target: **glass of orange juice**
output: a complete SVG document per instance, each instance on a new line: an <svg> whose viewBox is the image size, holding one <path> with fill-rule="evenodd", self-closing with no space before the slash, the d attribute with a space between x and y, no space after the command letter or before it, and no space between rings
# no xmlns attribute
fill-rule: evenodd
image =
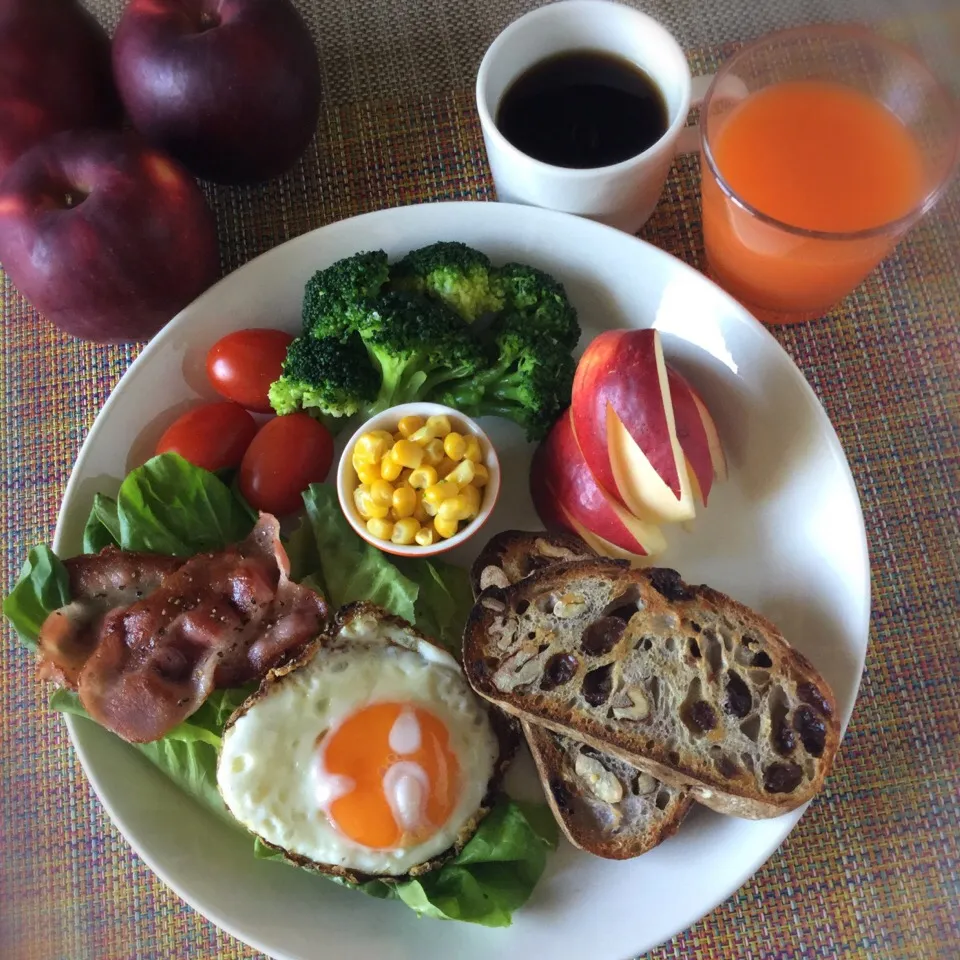
<svg viewBox="0 0 960 960"><path fill-rule="evenodd" d="M862 27L823 25L775 33L741 50L718 71L701 107L702 218L708 274L766 323L785 323L819 317L855 288L895 246L901 237L940 198L957 163L960 140L959 108L925 65L909 51Z"/></svg>

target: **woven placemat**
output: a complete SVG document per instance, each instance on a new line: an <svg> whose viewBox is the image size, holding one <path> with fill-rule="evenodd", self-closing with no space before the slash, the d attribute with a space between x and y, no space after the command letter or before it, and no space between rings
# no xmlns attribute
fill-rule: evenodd
<svg viewBox="0 0 960 960"><path fill-rule="evenodd" d="M775 332L820 396L844 444L863 503L873 567L872 640L860 695L836 768L825 790L778 853L738 893L687 932L648 955L652 958L783 960L814 958L954 959L960 955L960 602L960 400L960 188L955 188L887 263L826 320ZM362 211L435 199L494 199L473 104L472 81L482 51L499 29L530 5L522 0L306 1L300 3L321 46L326 94L316 142L289 176L260 188L208 190L217 214L225 271L306 230ZM5 630L0 688L0 956L17 960L113 960L260 956L213 927L170 892L125 845L86 783L59 720L48 712L27 658ZM4 281L0 354L3 585L12 583L27 544L50 540L60 499L83 436L139 347L106 347L69 341L39 319ZM791 0L770 4L661 0L643 7L667 23L689 50L693 72L712 71L738 40L798 20L836 16L836 3ZM701 266L697 166L688 158L675 165L662 203L642 236L694 265ZM960 47L958 18L927 15L892 28L921 39L932 60ZM891 2L843 4L845 16L896 12ZM111 28L122 4L100 0L90 4Z"/></svg>

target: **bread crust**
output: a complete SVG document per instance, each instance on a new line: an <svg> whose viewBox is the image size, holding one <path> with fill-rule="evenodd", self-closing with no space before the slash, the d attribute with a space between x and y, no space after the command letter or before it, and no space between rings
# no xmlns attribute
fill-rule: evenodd
<svg viewBox="0 0 960 960"><path fill-rule="evenodd" d="M685 584L675 571L658 568L632 570L622 562L598 559L560 563L505 588L486 589L471 613L464 635L464 669L476 692L522 719L585 742L677 787L689 788L694 798L716 811L754 819L776 816L804 804L823 786L839 744L840 730L835 701L828 685L803 655L791 648L771 622L713 588Z"/></svg>

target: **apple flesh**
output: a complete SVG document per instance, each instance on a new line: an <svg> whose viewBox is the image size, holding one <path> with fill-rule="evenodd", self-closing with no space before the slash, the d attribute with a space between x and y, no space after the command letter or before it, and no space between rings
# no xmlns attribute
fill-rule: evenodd
<svg viewBox="0 0 960 960"><path fill-rule="evenodd" d="M678 439L666 367L657 330L606 330L589 345L577 368L572 395L572 415L575 434L587 464L601 486L635 516L653 522L682 522L695 516L695 504L685 458Z"/></svg>
<svg viewBox="0 0 960 960"><path fill-rule="evenodd" d="M633 516L600 488L584 459L574 435L569 411L560 417L541 446L542 453L534 467L541 473L545 495L554 501L563 518L579 532L581 528L631 555L646 556L662 552L667 545L660 529Z"/></svg>
<svg viewBox="0 0 960 960"><path fill-rule="evenodd" d="M113 42L114 74L123 103L136 129L155 145L168 152L199 177L229 183L257 182L286 173L306 148L315 131L319 114L320 72L316 49L307 27L290 0L130 0L119 23Z"/></svg>
<svg viewBox="0 0 960 960"><path fill-rule="evenodd" d="M709 453L714 473L714 480L718 482L727 481L728 473L726 458L715 422L706 405L700 396L688 383L687 385L700 417L708 445Z"/></svg>
<svg viewBox="0 0 960 960"><path fill-rule="evenodd" d="M121 112L111 73L109 39L97 21L75 0L0 0L0 180L17 159L30 148L53 134L69 129L120 126Z"/></svg>
<svg viewBox="0 0 960 960"><path fill-rule="evenodd" d="M118 342L147 339L219 277L219 257L215 219L195 181L180 166L129 134L98 132L60 133L29 151L15 163L0 186L0 260L15 285L39 312L67 332L85 339Z"/></svg>

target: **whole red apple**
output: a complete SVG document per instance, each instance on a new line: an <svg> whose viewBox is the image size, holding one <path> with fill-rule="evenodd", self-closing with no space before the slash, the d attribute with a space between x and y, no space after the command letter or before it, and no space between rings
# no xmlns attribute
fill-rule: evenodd
<svg viewBox="0 0 960 960"><path fill-rule="evenodd" d="M171 154L199 177L229 183L266 180L288 170L305 149L315 131L319 112L320 76L316 49L306 25L289 0L130 0L112 41L114 72L120 95L134 125L150 142Z"/></svg>
<svg viewBox="0 0 960 960"><path fill-rule="evenodd" d="M0 261L14 283L35 308L68 333L90 340L120 342L148 338L219 277L219 261L215 220L197 184L184 169L131 134L91 131L60 133L29 150L10 169L0 185Z"/></svg>
<svg viewBox="0 0 960 960"><path fill-rule="evenodd" d="M0 0L0 178L17 158L32 146L54 133L67 129L119 126L121 112L111 73L109 40L97 21L75 0Z"/></svg>

